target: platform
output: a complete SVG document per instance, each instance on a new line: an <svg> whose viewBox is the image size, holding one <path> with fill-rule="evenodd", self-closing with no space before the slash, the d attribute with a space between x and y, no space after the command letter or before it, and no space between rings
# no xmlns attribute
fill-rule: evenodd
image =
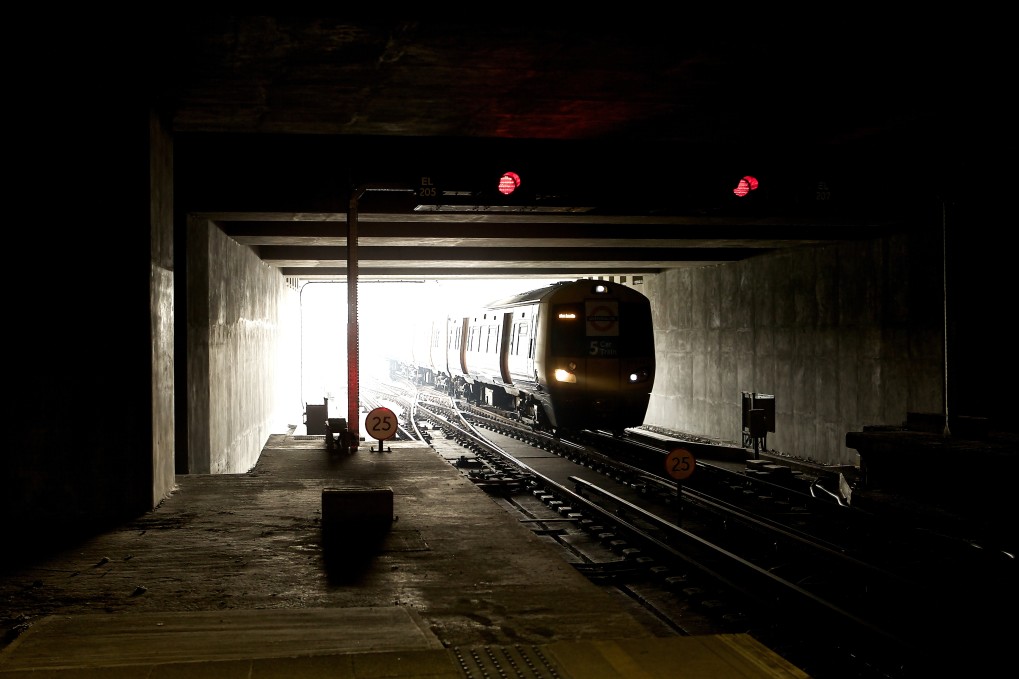
<svg viewBox="0 0 1019 679"><path fill-rule="evenodd" d="M400 677L626 677L806 677L804 673L747 635L662 636L635 613L632 603L594 584L569 565L553 546L508 514L449 463L463 452L440 438L434 448L422 443L365 441L351 456L329 455L322 435L272 435L255 467L246 474L178 476L177 490L150 514L2 579L0 597L28 619L27 629L0 650L0 677ZM337 486L393 489L393 525L378 544L369 549L355 539L341 545L337 562L324 558L321 527L323 489Z"/></svg>

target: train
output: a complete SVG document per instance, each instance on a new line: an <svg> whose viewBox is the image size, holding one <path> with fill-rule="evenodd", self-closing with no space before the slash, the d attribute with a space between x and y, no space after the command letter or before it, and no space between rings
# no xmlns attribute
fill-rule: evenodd
<svg viewBox="0 0 1019 679"><path fill-rule="evenodd" d="M408 337L410 347L405 356L390 359L391 373L437 388L471 403L511 411L534 429L558 435L566 431L600 430L622 435L627 428L643 425L655 377L656 360L650 299L639 291L622 283L581 279L559 282L491 302L468 315L445 313L419 325Z"/></svg>

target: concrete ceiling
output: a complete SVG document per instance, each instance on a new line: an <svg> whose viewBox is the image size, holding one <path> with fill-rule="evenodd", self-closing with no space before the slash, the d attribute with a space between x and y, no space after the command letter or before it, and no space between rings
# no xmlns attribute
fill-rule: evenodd
<svg viewBox="0 0 1019 679"><path fill-rule="evenodd" d="M903 34L892 28L845 31L728 33L676 28L675 22L607 23L584 26L380 21L263 16L169 19L151 36L151 97L174 131L177 209L214 220L228 235L289 276L304 279L343 279L355 244L359 277L535 277L652 274L674 268L732 262L773 250L871 236L908 225L920 206L953 189L969 167L963 140L968 125L957 103L978 87L964 66L963 49L933 34ZM502 171L519 172L521 187L508 198L494 190ZM757 177L759 188L740 199L733 192L741 177Z"/></svg>

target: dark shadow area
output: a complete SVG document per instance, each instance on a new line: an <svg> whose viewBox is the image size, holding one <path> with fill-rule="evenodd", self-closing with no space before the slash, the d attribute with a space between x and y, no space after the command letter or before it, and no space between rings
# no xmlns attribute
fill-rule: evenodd
<svg viewBox="0 0 1019 679"><path fill-rule="evenodd" d="M11 527L0 542L4 557L0 562L0 575L12 573L50 559L61 553L77 549L95 537L117 529L139 518L142 514L126 513L120 517L91 518L61 517L43 517Z"/></svg>
<svg viewBox="0 0 1019 679"><path fill-rule="evenodd" d="M336 585L347 585L359 583L370 570L376 558L382 551L391 527L390 523L375 522L375 524L349 525L342 524L322 525L322 551L327 577L330 583Z"/></svg>

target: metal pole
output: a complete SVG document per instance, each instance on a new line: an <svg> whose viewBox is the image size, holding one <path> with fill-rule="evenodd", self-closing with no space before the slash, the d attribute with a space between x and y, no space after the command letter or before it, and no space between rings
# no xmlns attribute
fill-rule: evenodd
<svg viewBox="0 0 1019 679"><path fill-rule="evenodd" d="M356 187L352 192L348 207L347 224L347 284L348 288L347 359L348 393L348 431L350 431L351 452L356 451L360 440L359 375L359 336L358 313L358 210L359 200L366 191L397 191L414 192L413 188L383 184L367 184Z"/></svg>
<svg viewBox="0 0 1019 679"><path fill-rule="evenodd" d="M358 202L365 189L359 188L353 192L349 203L347 223L347 281L348 293L347 310L348 318L347 351L348 403L348 427L352 433L351 440L351 451L357 451L359 440L359 338L358 315L358 255L357 250Z"/></svg>

